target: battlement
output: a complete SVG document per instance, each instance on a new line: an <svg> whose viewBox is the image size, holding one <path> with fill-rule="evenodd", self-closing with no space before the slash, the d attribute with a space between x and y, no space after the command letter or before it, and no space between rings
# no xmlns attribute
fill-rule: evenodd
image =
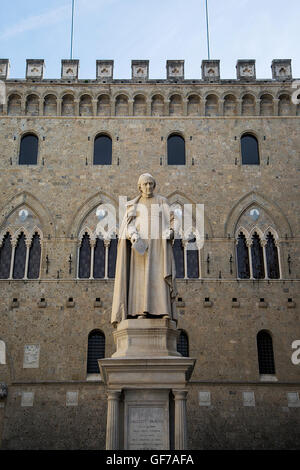
<svg viewBox="0 0 300 470"><path fill-rule="evenodd" d="M236 67L236 78L231 80L221 80L220 65L220 60L202 60L201 69L201 78L190 79L186 80L184 76L184 60L166 60L166 79L149 79L149 60L131 60L131 80L114 80L113 76L114 66L114 60L96 60L96 79L89 80L79 79L79 60L75 59L71 60L61 60L61 78L52 80L48 79L44 80L45 63L44 59L26 59L26 80L36 82L42 81L61 82L84 82L88 83L96 81L101 83L118 82L127 83L131 82L136 83L154 82L161 83L165 82L174 83L179 83L183 81L195 83L202 82L208 83L229 82L233 80L244 83L256 81L256 64L254 59L249 59L237 60ZM291 59L274 59L271 64L272 80L284 82L283 81L292 81L292 74ZM0 59L0 80L9 80L10 64L9 59ZM264 81L271 79L262 79Z"/></svg>

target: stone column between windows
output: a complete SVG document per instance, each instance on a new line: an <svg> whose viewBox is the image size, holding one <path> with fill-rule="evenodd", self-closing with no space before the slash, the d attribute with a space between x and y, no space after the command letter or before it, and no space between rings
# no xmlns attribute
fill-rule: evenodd
<svg viewBox="0 0 300 470"><path fill-rule="evenodd" d="M242 115L242 99L237 99L237 115L240 116Z"/></svg>
<svg viewBox="0 0 300 470"><path fill-rule="evenodd" d="M225 115L224 114L224 99L219 99L218 111L218 115L221 116Z"/></svg>
<svg viewBox="0 0 300 470"><path fill-rule="evenodd" d="M151 99L147 99L146 102L146 114L147 116L151 116L151 106L152 102Z"/></svg>
<svg viewBox="0 0 300 470"><path fill-rule="evenodd" d="M44 112L44 98L40 98L39 101L39 115L42 116L43 116Z"/></svg>
<svg viewBox="0 0 300 470"><path fill-rule="evenodd" d="M200 242L196 241L198 253L198 267L199 275L199 279L201 279L202 272L201 267L201 251L200 251L202 247Z"/></svg>
<svg viewBox="0 0 300 470"><path fill-rule="evenodd" d="M80 107L80 103L79 99L75 98L74 101L74 112L75 116L79 116L80 115L79 111Z"/></svg>
<svg viewBox="0 0 300 470"><path fill-rule="evenodd" d="M279 114L279 100L278 98L274 98L273 103L273 110L274 116L278 116Z"/></svg>
<svg viewBox="0 0 300 470"><path fill-rule="evenodd" d="M90 269L90 275L89 279L94 279L94 251L96 243L96 240L92 239L90 241L91 252Z"/></svg>
<svg viewBox="0 0 300 470"><path fill-rule="evenodd" d="M28 271L29 257L29 253L31 244L31 240L26 238L25 245L26 245L26 249L25 266L24 275L24 279L28 279Z"/></svg>
<svg viewBox="0 0 300 470"><path fill-rule="evenodd" d="M107 395L108 404L107 413L107 419L106 440L106 450L119 450L119 404L120 400L121 390L108 390Z"/></svg>
<svg viewBox="0 0 300 470"><path fill-rule="evenodd" d="M22 97L21 100L21 115L25 115L26 109L26 102L25 97Z"/></svg>
<svg viewBox="0 0 300 470"><path fill-rule="evenodd" d="M281 260L280 251L279 242L280 241L276 240L274 242L277 249L277 253L279 269L279 277L281 280L282 276L282 269Z"/></svg>
<svg viewBox="0 0 300 470"><path fill-rule="evenodd" d="M129 116L133 116L133 108L134 100L132 99L128 99L128 114Z"/></svg>
<svg viewBox="0 0 300 470"><path fill-rule="evenodd" d="M9 279L12 279L13 277L14 258L15 254L15 250L17 241L16 240L12 240L11 244L12 246L11 259L10 268Z"/></svg>
<svg viewBox="0 0 300 470"><path fill-rule="evenodd" d="M183 101L183 116L187 116L188 114L188 99L184 98Z"/></svg>
<svg viewBox="0 0 300 470"><path fill-rule="evenodd" d="M61 116L62 110L62 100L63 99L59 98L57 100L57 116Z"/></svg>
<svg viewBox="0 0 300 470"><path fill-rule="evenodd" d="M188 240L182 240L183 249L184 255L184 279L187 279L187 252Z"/></svg>
<svg viewBox="0 0 300 470"><path fill-rule="evenodd" d="M261 244L263 249L263 253L264 267L264 279L268 279L268 270L266 254L266 247L267 241L265 240L261 240Z"/></svg>
<svg viewBox="0 0 300 470"><path fill-rule="evenodd" d="M169 116L170 112L169 113L170 109L170 100L168 99L166 99L164 103L164 114L165 116Z"/></svg>
<svg viewBox="0 0 300 470"><path fill-rule="evenodd" d="M175 450L183 450L187 449L187 431L186 412L186 408L187 390L173 390L174 397L175 403L175 421L174 425L175 433Z"/></svg>
<svg viewBox="0 0 300 470"><path fill-rule="evenodd" d="M7 97L5 101L3 104L3 115L7 115L8 113L8 102Z"/></svg>
<svg viewBox="0 0 300 470"><path fill-rule="evenodd" d="M259 116L260 114L260 105L261 101L260 99L256 99L255 102L255 115Z"/></svg>
<svg viewBox="0 0 300 470"><path fill-rule="evenodd" d="M206 99L206 98L204 98L200 100L200 116L205 116Z"/></svg>
<svg viewBox="0 0 300 470"><path fill-rule="evenodd" d="M108 279L108 262L109 248L111 241L110 239L106 239L105 241L104 239L105 255L105 271L104 278L107 279Z"/></svg>
<svg viewBox="0 0 300 470"><path fill-rule="evenodd" d="M249 267L250 273L250 279L253 279L253 274L252 261L251 248L252 244L252 240L250 239L251 240L246 240L246 244L248 248Z"/></svg>
<svg viewBox="0 0 300 470"><path fill-rule="evenodd" d="M96 99L92 99L92 110L93 116L97 116L97 106L98 100Z"/></svg>

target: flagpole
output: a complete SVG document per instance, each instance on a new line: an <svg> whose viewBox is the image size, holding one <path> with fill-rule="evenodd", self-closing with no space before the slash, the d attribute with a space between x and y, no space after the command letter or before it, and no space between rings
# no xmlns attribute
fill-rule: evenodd
<svg viewBox="0 0 300 470"><path fill-rule="evenodd" d="M74 6L75 0L72 0L72 12L71 29L71 42L70 55L70 59L74 58L73 57L73 41L74 25Z"/></svg>
<svg viewBox="0 0 300 470"><path fill-rule="evenodd" d="M208 60L210 60L210 51L209 34L209 28L208 11L208 0L205 0L206 6L206 21L207 37L207 44L208 56Z"/></svg>

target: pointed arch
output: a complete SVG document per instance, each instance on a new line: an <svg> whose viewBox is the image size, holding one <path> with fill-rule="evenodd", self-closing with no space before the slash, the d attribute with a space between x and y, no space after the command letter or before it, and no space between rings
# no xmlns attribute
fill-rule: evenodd
<svg viewBox="0 0 300 470"><path fill-rule="evenodd" d="M41 222L42 228L44 235L50 235L53 239L55 236L55 226L54 221L50 212L37 198L28 192L24 191L7 200L4 205L0 213L0 233L4 229L6 222L12 213L16 211L24 205L28 207L35 215Z"/></svg>
<svg viewBox="0 0 300 470"><path fill-rule="evenodd" d="M250 206L254 204L261 207L269 216L272 220L276 220L276 229L281 239L287 234L289 238L293 236L292 230L287 218L279 206L275 203L270 201L263 196L258 193L251 191L251 192L242 197L233 207L229 213L224 225L224 234L225 238L229 233L232 237L235 234L237 223L240 217Z"/></svg>
<svg viewBox="0 0 300 470"><path fill-rule="evenodd" d="M101 192L102 193L97 193L93 195L81 204L77 210L74 217L72 221L67 229L66 233L68 237L77 236L81 231L81 227L88 215L100 205L103 204L109 204L113 207L118 217L118 204L116 200L115 200L105 193Z"/></svg>

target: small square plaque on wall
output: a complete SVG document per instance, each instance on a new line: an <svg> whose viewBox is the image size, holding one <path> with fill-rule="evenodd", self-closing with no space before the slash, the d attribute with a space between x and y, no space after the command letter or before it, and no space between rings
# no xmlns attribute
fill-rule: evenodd
<svg viewBox="0 0 300 470"><path fill-rule="evenodd" d="M24 349L23 368L38 368L39 366L40 345L38 344L33 344L31 345L26 345L25 344Z"/></svg>

